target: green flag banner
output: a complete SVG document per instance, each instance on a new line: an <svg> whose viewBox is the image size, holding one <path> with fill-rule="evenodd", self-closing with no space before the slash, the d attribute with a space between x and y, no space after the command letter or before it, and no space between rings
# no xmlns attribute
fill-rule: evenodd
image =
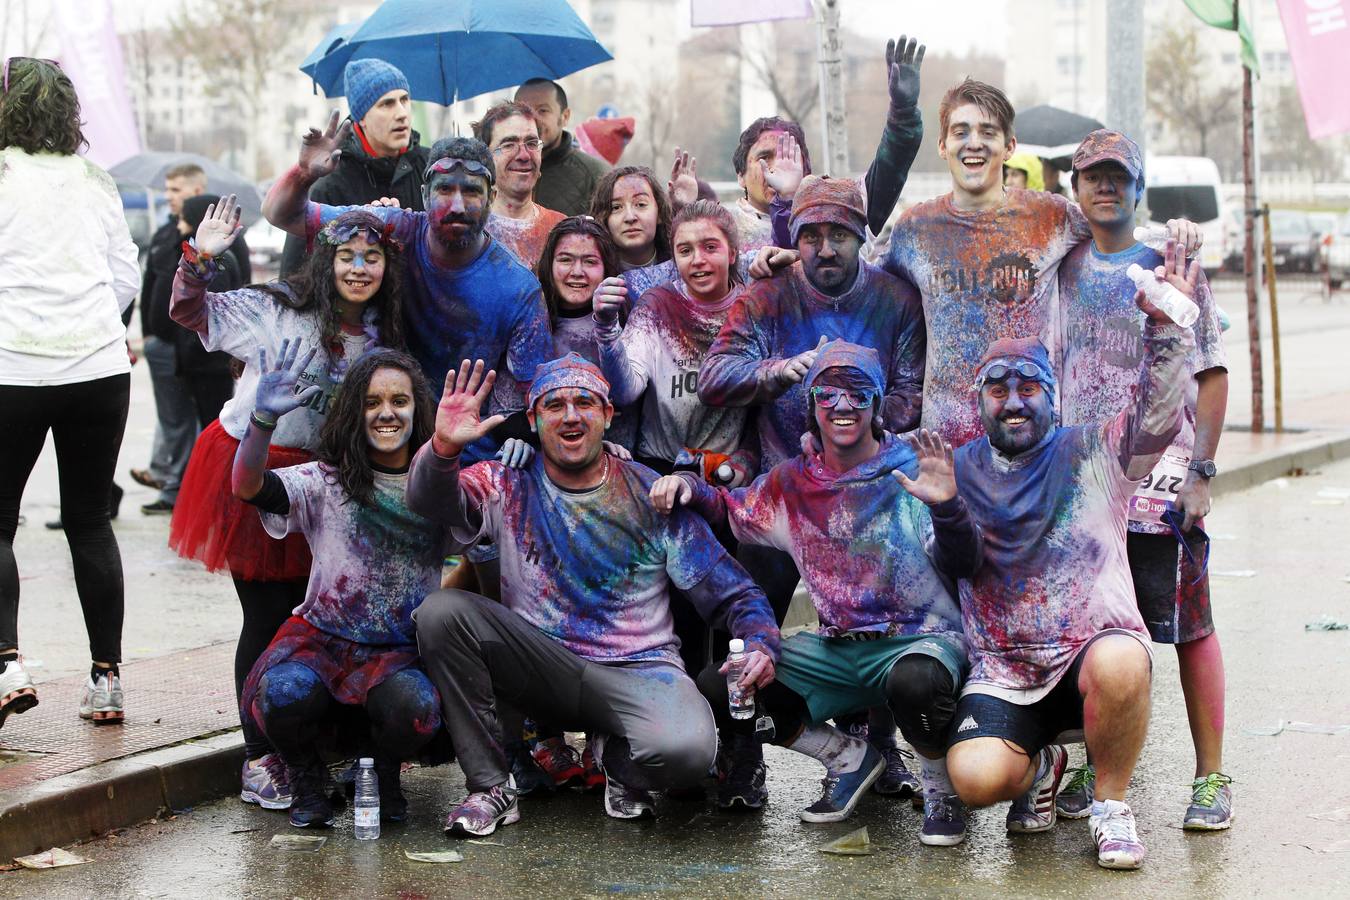
<svg viewBox="0 0 1350 900"><path fill-rule="evenodd" d="M1254 38L1248 21L1235 8L1236 4L1230 0L1184 0L1185 4L1200 20L1213 27L1231 31L1237 31L1241 44L1241 57L1243 64L1255 74L1259 74L1259 63L1254 42ZM1238 23L1234 24L1235 11Z"/></svg>

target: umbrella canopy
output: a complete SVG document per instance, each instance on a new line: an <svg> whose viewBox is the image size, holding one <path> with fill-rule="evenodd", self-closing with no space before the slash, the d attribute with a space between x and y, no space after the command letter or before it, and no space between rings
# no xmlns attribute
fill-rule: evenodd
<svg viewBox="0 0 1350 900"><path fill-rule="evenodd" d="M556 79L613 58L564 0L386 0L353 34L316 64L312 77L329 98L344 95L343 72L349 60L375 57L398 67L408 78L412 98L450 106L456 100L519 84L533 77Z"/></svg>
<svg viewBox="0 0 1350 900"><path fill-rule="evenodd" d="M1053 159L1071 156L1081 142L1090 132L1104 127L1100 122L1092 118L1048 105L1038 105L1017 113L1014 126L1019 151L1029 152L1039 157Z"/></svg>
<svg viewBox="0 0 1350 900"><path fill-rule="evenodd" d="M243 217L246 222L256 221L261 215L261 194L252 182L217 162L199 154L164 152L145 152L131 157L109 169L109 174L119 183L139 186L158 191L163 189L165 173L176 165L194 163L203 169L208 179L207 192L224 196L230 193L236 194L243 209Z"/></svg>
<svg viewBox="0 0 1350 900"><path fill-rule="evenodd" d="M352 22L333 26L325 35L299 66L300 70L314 79L316 66L324 57L338 49L341 45L347 41L360 26L361 22Z"/></svg>

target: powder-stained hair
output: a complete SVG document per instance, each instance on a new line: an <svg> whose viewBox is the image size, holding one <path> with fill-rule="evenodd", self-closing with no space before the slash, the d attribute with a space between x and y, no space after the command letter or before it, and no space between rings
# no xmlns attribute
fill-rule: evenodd
<svg viewBox="0 0 1350 900"><path fill-rule="evenodd" d="M411 453L415 453L433 435L436 403L421 365L408 354L397 350L378 348L365 353L350 366L320 430L316 459L328 467L330 482L339 484L349 500L368 506L373 498L374 472L369 457L369 445L365 420L365 398L374 374L381 368L396 369L407 374L411 382L414 406L411 437L408 445Z"/></svg>
<svg viewBox="0 0 1350 900"><path fill-rule="evenodd" d="M608 231L602 224L590 216L572 216L562 220L555 225L547 237L535 270L549 314L551 327L556 327L560 306L559 291L554 281L552 269L558 245L564 237L571 235L581 235L594 238L602 263L605 278L619 274L620 269L618 252Z"/></svg>
<svg viewBox="0 0 1350 900"><path fill-rule="evenodd" d="M82 132L80 102L72 82L60 68L43 60L16 58L10 61L8 91L0 96L0 148L17 147L29 153L49 152L71 156L88 143Z"/></svg>
<svg viewBox="0 0 1350 900"><path fill-rule="evenodd" d="M175 165L165 171L164 177L166 181L181 178L192 182L203 189L207 188L208 180L207 174L201 166L190 162Z"/></svg>
<svg viewBox="0 0 1350 900"><path fill-rule="evenodd" d="M649 183L657 208L657 224L655 236L656 262L662 262L670 259L670 242L672 213L670 203L663 187L652 170L648 166L619 166L605 173L597 184L592 197L589 214L607 228L616 184L622 178L634 175L643 177Z"/></svg>
<svg viewBox="0 0 1350 900"><path fill-rule="evenodd" d="M441 138L433 144L429 152L427 167L441 159L450 158L474 161L483 165L493 176L489 183L495 183L496 169L492 154L485 144L477 138L461 137Z"/></svg>
<svg viewBox="0 0 1350 900"><path fill-rule="evenodd" d="M514 101L504 101L490 107L481 120L473 124L474 136L490 148L493 140L493 130L498 123L512 117L521 117L532 122L536 120L536 116L530 108Z"/></svg>
<svg viewBox="0 0 1350 900"><path fill-rule="evenodd" d="M744 175L747 169L749 152L764 132L779 131L786 132L794 137L801 151L803 170L803 175L809 175L812 171L806 140L802 127L796 122L775 116L758 118L754 121L741 133L732 159L734 170L738 176Z"/></svg>
<svg viewBox="0 0 1350 900"><path fill-rule="evenodd" d="M738 230L735 222L729 211L718 202L700 199L686 205L675 216L671 226L671 252L673 258L675 236L681 224L696 221L708 221L718 227L726 239L729 249L728 288L744 282L738 264L740 255Z"/></svg>
<svg viewBox="0 0 1350 900"><path fill-rule="evenodd" d="M939 141L945 141L952 112L962 105L972 104L991 117L1003 132L1005 140L1013 140L1015 111L1005 94L998 88L983 82L968 77L963 81L950 88L943 97L939 107L940 132Z"/></svg>

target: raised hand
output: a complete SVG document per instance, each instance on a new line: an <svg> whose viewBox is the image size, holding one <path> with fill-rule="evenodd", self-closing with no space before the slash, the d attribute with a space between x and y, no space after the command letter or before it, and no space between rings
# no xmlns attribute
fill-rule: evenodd
<svg viewBox="0 0 1350 900"><path fill-rule="evenodd" d="M936 432L921 429L911 437L910 441L918 458L919 474L918 479L909 479L900 469L893 470L892 474L906 491L917 499L929 505L945 502L956 496L957 488L954 474L953 449L950 444L944 442Z"/></svg>
<svg viewBox="0 0 1350 900"><path fill-rule="evenodd" d="M303 357L299 357L300 343L298 339L282 339L275 366L269 369L266 349L259 347L257 364L260 375L257 386L255 400L255 413L262 418L275 420L301 406L320 393L322 389L319 385L312 385L297 393L295 389L300 375L307 369L318 351L318 347L312 347Z"/></svg>
<svg viewBox="0 0 1350 900"><path fill-rule="evenodd" d="M816 347L812 349L781 361L776 374L779 383L785 388L801 382L814 364L820 350L827 342L827 338L822 335Z"/></svg>
<svg viewBox="0 0 1350 900"><path fill-rule="evenodd" d="M1169 237L1164 254L1164 264L1152 270L1154 277L1161 281L1166 281L1188 298L1194 300L1197 290L1201 268L1198 260L1191 260L1188 264L1182 243ZM1136 293L1136 305L1152 320L1165 323L1172 322L1170 317L1148 300L1145 293L1141 290Z"/></svg>
<svg viewBox="0 0 1350 900"><path fill-rule="evenodd" d="M1170 237L1174 238L1181 246L1183 251L1183 257L1190 258L1196 257L1203 243L1203 230L1199 225L1184 218L1168 220L1166 224Z"/></svg>
<svg viewBox="0 0 1350 900"><path fill-rule="evenodd" d="M920 90L920 69L926 48L915 39L901 35L898 40L888 40L886 50L886 59L888 70L888 85L891 107L902 108L917 106Z"/></svg>
<svg viewBox="0 0 1350 900"><path fill-rule="evenodd" d="M679 475L668 475L657 479L650 490L649 496L657 510L663 513L671 513L676 506L687 504L692 498L692 490L687 480Z"/></svg>
<svg viewBox="0 0 1350 900"><path fill-rule="evenodd" d="M667 186L668 194L672 207L677 209L698 199L698 185L696 167L696 159L687 152L676 146L674 153L674 160Z"/></svg>
<svg viewBox="0 0 1350 900"><path fill-rule="evenodd" d="M299 167L308 179L312 181L335 171L342 146L351 131L351 122L343 122L339 127L339 113L334 109L326 126L322 131L312 127L303 137L298 163Z"/></svg>
<svg viewBox="0 0 1350 900"><path fill-rule="evenodd" d="M236 195L230 194L217 203L210 205L197 229L194 239L198 252L213 257L219 256L229 248L243 230L241 223L242 208L236 205Z"/></svg>
<svg viewBox="0 0 1350 900"><path fill-rule="evenodd" d="M790 203L804 176L804 166L800 147L795 137L789 133L780 131L777 136L777 144L773 166L763 159L756 160L765 182L782 199Z"/></svg>
<svg viewBox="0 0 1350 900"><path fill-rule="evenodd" d="M444 391L437 408L433 438L433 450L442 457L456 457L465 446L482 437L507 419L502 415L495 415L481 420L481 409L491 392L496 379L496 372L490 369L484 376L484 363L482 359L472 362L465 358L457 370L452 369L447 373Z"/></svg>
<svg viewBox="0 0 1350 900"><path fill-rule="evenodd" d="M617 324L621 313L628 305L628 289L622 277L612 276L603 280L597 287L593 297L593 319L597 324L607 328Z"/></svg>

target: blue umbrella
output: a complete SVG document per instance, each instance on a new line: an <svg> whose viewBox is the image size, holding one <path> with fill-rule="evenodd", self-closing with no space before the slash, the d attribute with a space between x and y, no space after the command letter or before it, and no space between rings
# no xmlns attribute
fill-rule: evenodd
<svg viewBox="0 0 1350 900"><path fill-rule="evenodd" d="M334 52L351 37L354 32L361 26L361 22L352 22L333 26L303 61L299 67L302 72L314 78L317 64L327 55Z"/></svg>
<svg viewBox="0 0 1350 900"><path fill-rule="evenodd" d="M348 61L364 58L380 58L398 67L408 79L412 98L442 105L520 83L535 77L556 79L613 58L564 0L386 0L350 37L317 63L312 77L330 98L344 95L343 72Z"/></svg>

